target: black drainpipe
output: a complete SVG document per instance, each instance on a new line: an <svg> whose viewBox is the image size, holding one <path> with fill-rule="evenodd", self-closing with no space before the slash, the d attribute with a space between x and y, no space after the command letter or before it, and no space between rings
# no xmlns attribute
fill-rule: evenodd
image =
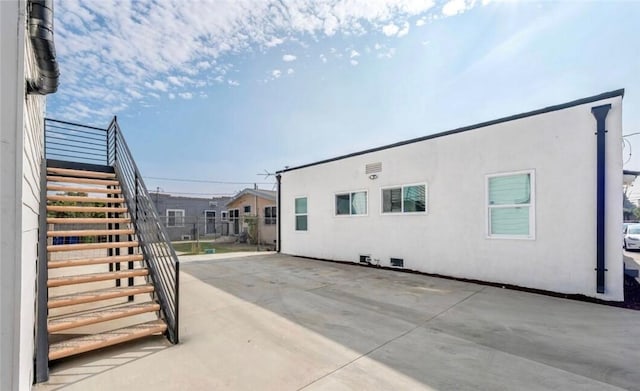
<svg viewBox="0 0 640 391"><path fill-rule="evenodd" d="M605 128L605 121L608 113L611 108L611 104L592 107L591 111L597 122L597 222L597 261L596 265L597 279L597 293L605 293L605 273L607 270L605 267L605 178L606 174L605 171L606 167L605 160L605 135L607 132Z"/></svg>
<svg viewBox="0 0 640 391"><path fill-rule="evenodd" d="M29 36L36 58L38 70L38 76L36 80L27 80L27 93L44 95L57 92L59 71L56 55L53 34L53 0L31 0L28 4L28 26Z"/></svg>
<svg viewBox="0 0 640 391"><path fill-rule="evenodd" d="M277 173L276 177L277 183L277 236L276 250L279 254L281 251L281 175Z"/></svg>

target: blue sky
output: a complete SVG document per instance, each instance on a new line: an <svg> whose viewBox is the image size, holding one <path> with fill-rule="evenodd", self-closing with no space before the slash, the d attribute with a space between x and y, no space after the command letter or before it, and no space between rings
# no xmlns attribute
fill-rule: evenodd
<svg viewBox="0 0 640 391"><path fill-rule="evenodd" d="M227 1L56 1L55 41L61 69L60 90L48 99L48 117L103 126L116 114L149 189L203 196L233 193L258 181L261 188L272 189L273 178L264 179L256 173L276 170L561 103L624 87L624 133L640 132L640 2L514 2L405 0ZM634 154L624 168L640 170L640 136L630 137ZM179 182L153 178L199 179L210 182Z"/></svg>

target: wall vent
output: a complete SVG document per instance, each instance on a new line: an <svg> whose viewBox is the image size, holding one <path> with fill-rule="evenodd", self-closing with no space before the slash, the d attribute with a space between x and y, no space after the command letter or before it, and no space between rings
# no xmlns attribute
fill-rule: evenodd
<svg viewBox="0 0 640 391"><path fill-rule="evenodd" d="M360 255L359 258L359 262L365 264L370 264L371 260L370 256L368 255Z"/></svg>
<svg viewBox="0 0 640 391"><path fill-rule="evenodd" d="M404 267L404 260L400 258L390 258L390 262L391 266L396 267Z"/></svg>
<svg viewBox="0 0 640 391"><path fill-rule="evenodd" d="M376 162L378 163L374 163L366 164L365 169L365 173L368 174L378 173L382 171L382 163L380 162Z"/></svg>
<svg viewBox="0 0 640 391"><path fill-rule="evenodd" d="M191 240L191 235L182 235L181 238L181 240Z"/></svg>

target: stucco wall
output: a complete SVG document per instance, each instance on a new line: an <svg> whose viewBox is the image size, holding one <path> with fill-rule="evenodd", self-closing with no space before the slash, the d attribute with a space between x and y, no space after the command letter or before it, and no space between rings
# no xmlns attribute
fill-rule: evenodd
<svg viewBox="0 0 640 391"><path fill-rule="evenodd" d="M577 293L609 300L623 300L623 289L621 227L622 215L621 96L450 135L282 173L281 207L282 253L357 263L361 253L390 267L390 257L403 258L405 268L430 273L502 283L572 294ZM487 237L486 175L523 170L535 170L535 240L496 239ZM607 116L606 251L606 294L596 294L596 150L595 121L590 108L607 103L614 105ZM415 215L381 215L381 187L422 182L427 184L427 213ZM368 216L334 216L335 192L368 190ZM308 232L294 231L294 197L308 196ZM374 181L365 174L365 164L381 162L383 168Z"/></svg>

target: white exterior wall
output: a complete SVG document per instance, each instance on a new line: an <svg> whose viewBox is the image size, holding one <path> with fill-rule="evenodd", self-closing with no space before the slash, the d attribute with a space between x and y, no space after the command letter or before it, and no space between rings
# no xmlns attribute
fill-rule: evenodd
<svg viewBox="0 0 640 391"><path fill-rule="evenodd" d="M383 266L390 266L390 257L404 258L404 268L455 277L501 283L570 294L579 294L609 300L623 301L623 273L621 227L622 217L621 96L467 131L282 173L281 202L281 251L288 254L358 263L360 254L369 255ZM535 170L535 240L487 238L486 175L523 170ZM596 121L591 112L592 107L609 103L613 105L607 116L606 153L606 294L596 294ZM423 182L427 183L427 214L381 215L381 187ZM368 216L335 216L335 193L362 190L368 190ZM308 196L308 232L295 232L294 197ZM382 162L382 170L373 181L365 173L365 164Z"/></svg>
<svg viewBox="0 0 640 391"><path fill-rule="evenodd" d="M0 377L3 390L30 390L33 379L33 362L34 348L36 263L37 259L40 189L40 166L43 155L43 145L44 97L31 95L25 97L25 79L36 75L37 70L30 42L26 37L26 1L4 1L0 3L2 65L0 149L0 255L1 272L0 297L1 301L0 312L1 331L0 344Z"/></svg>

